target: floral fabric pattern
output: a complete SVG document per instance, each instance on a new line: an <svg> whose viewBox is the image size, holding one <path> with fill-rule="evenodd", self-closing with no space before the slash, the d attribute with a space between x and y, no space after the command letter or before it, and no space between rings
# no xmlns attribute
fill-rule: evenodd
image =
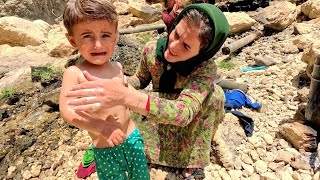
<svg viewBox="0 0 320 180"><path fill-rule="evenodd" d="M213 131L223 118L224 112L223 108L225 99L224 94L221 88L213 83L213 79L216 74L216 65L212 59L204 62L194 69L192 73L186 77L177 74L177 80L175 85L175 89L182 89L181 93L165 93L157 92L162 71L162 62L155 58L156 41L152 41L147 44L144 50L140 66L136 74L128 79L129 83L137 89L143 89L152 81L153 91L146 91L150 96L150 110L147 117L143 117L133 112L131 114L134 120L138 126L145 141L145 151L148 162L161 165L180 168L200 168L206 166L209 162L211 143Z"/></svg>

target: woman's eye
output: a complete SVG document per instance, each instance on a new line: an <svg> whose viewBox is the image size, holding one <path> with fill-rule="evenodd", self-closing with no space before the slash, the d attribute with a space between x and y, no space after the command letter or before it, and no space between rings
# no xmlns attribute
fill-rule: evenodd
<svg viewBox="0 0 320 180"><path fill-rule="evenodd" d="M179 36L177 32L175 30L174 36L175 38L179 38Z"/></svg>

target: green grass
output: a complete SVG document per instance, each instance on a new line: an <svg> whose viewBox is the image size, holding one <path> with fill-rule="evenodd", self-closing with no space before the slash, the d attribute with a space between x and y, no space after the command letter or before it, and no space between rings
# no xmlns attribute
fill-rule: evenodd
<svg viewBox="0 0 320 180"><path fill-rule="evenodd" d="M2 90L0 96L0 100L5 99L3 98L7 98L13 96L15 92L14 91L12 88L6 88Z"/></svg>
<svg viewBox="0 0 320 180"><path fill-rule="evenodd" d="M41 81L49 80L55 77L62 75L64 70L62 67L53 67L52 65L48 64L47 65L41 68L35 69L33 73L32 72L32 76Z"/></svg>
<svg viewBox="0 0 320 180"><path fill-rule="evenodd" d="M141 42L145 44L146 43L150 41L152 39L152 35L149 33L144 33L146 34L142 34L138 36L138 38Z"/></svg>
<svg viewBox="0 0 320 180"><path fill-rule="evenodd" d="M231 69L235 67L235 64L230 61L221 61L218 65L218 67L226 69Z"/></svg>

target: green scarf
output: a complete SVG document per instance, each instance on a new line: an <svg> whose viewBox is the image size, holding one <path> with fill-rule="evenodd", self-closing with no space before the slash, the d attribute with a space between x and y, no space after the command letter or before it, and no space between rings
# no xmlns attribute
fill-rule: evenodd
<svg viewBox="0 0 320 180"><path fill-rule="evenodd" d="M163 72L160 78L159 91L164 92L177 92L174 88L177 79L176 72L183 76L188 76L193 70L193 69L204 61L211 59L217 52L221 47L225 41L229 33L229 25L226 18L220 9L215 6L211 4L203 3L198 4L192 4L185 7L183 11L179 14L175 20L169 33L169 36L171 32L183 17L187 10L191 9L195 9L203 12L208 16L213 27L214 35L213 41L209 47L205 51L200 53L194 57L184 61L173 63L168 62L164 57L164 53L167 48L167 38L162 38L157 41L156 55L157 59L158 59L164 63L163 68ZM170 64L171 68L166 68Z"/></svg>

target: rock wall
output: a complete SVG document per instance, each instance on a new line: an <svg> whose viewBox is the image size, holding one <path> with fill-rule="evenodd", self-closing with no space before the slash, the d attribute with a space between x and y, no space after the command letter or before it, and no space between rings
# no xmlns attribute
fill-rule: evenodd
<svg viewBox="0 0 320 180"><path fill-rule="evenodd" d="M0 17L7 16L16 16L27 19L32 20L41 19L51 24L55 23L55 19L63 14L62 13L62 12L67 1L68 0L0 0Z"/></svg>

